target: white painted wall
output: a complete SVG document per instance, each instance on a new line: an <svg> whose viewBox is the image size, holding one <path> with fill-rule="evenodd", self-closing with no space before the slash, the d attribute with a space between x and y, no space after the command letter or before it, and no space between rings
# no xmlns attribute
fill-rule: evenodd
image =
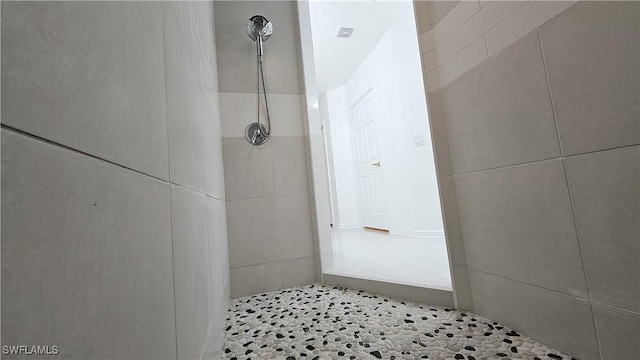
<svg viewBox="0 0 640 360"><path fill-rule="evenodd" d="M328 115L337 188L349 189L348 194L355 195L355 180L349 139L348 116L349 110L370 88L374 91L379 126L382 137L383 163L388 187L390 229L392 233L410 236L444 238L444 234L436 178L424 92L415 21L411 18L389 29L344 87L326 92L329 115ZM345 208L352 212L353 199L347 197L347 191L336 193L340 214L343 210L341 202L345 202ZM422 146L415 146L414 142L416 135L424 140Z"/></svg>
<svg viewBox="0 0 640 360"><path fill-rule="evenodd" d="M350 138L348 111L345 88L341 87L325 93L320 99L320 109L322 114L326 114L325 125L325 135L327 139L327 143L331 145L328 150L329 158L329 169L332 174L331 185L332 208L334 227L341 228L360 228L360 223L358 209L357 189L353 164L353 157Z"/></svg>

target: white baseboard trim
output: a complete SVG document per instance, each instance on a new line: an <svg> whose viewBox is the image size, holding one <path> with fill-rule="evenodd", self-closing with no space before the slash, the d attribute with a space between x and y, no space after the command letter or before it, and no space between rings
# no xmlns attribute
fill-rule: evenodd
<svg viewBox="0 0 640 360"><path fill-rule="evenodd" d="M361 224L357 223L347 223L345 224L334 224L334 228L335 227L339 229L359 229L361 228Z"/></svg>
<svg viewBox="0 0 640 360"><path fill-rule="evenodd" d="M445 235L443 230L407 230L403 229L391 228L390 231L391 234L401 236L412 238L427 239L445 239Z"/></svg>

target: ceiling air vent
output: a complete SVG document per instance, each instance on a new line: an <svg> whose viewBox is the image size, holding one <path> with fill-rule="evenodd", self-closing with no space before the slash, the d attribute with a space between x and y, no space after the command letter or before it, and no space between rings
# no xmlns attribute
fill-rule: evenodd
<svg viewBox="0 0 640 360"><path fill-rule="evenodd" d="M337 36L339 38L351 38L353 35L356 29L353 27L341 27L338 29Z"/></svg>

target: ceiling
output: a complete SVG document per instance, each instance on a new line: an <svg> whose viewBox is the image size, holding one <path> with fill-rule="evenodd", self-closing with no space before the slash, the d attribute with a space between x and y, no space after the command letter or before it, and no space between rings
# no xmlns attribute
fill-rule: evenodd
<svg viewBox="0 0 640 360"><path fill-rule="evenodd" d="M309 2L312 30L312 34L318 90L319 94L344 85L390 27L401 22L414 17L412 0L378 1L365 0L353 1L312 0ZM356 27L354 35L347 39L336 36L339 27Z"/></svg>

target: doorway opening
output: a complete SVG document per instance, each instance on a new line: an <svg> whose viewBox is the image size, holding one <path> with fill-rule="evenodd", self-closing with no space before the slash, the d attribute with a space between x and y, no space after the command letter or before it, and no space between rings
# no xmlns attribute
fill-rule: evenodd
<svg viewBox="0 0 640 360"><path fill-rule="evenodd" d="M324 274L346 276L450 291L452 287L428 117L413 4L409 0L384 2L356 1L309 1L309 14L320 119L322 123L328 178L329 208L332 227L330 245L331 261L322 260Z"/></svg>

